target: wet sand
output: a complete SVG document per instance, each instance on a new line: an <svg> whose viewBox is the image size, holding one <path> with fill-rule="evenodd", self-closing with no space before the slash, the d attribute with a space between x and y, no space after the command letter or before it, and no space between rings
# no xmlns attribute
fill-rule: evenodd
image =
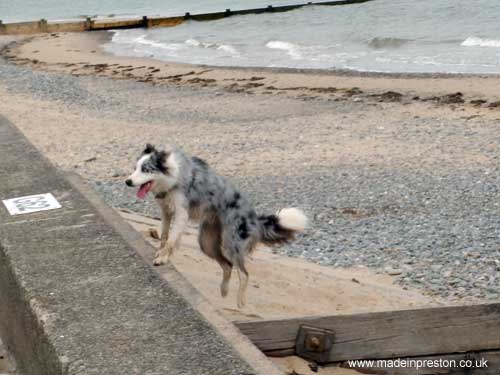
<svg viewBox="0 0 500 375"><path fill-rule="evenodd" d="M267 68L235 68L200 66L186 64L168 63L152 59L114 56L103 51L101 45L107 41L111 34L107 32L88 32L86 33L69 33L47 34L31 37L3 51L3 55L13 63L31 65L36 68L52 71L65 72L76 76L83 75L95 75L146 82L156 85L182 85L210 87L231 92L252 94L283 95L309 100L320 98L337 101L348 100L365 100L379 102L425 102L455 106L465 104L473 108L495 108L500 105L499 76L446 75L440 74L384 74Z"/></svg>

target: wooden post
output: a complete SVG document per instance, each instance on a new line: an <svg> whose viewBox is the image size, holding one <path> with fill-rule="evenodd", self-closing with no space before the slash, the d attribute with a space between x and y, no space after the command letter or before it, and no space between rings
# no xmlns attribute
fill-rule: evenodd
<svg viewBox="0 0 500 375"><path fill-rule="evenodd" d="M86 17L85 24L85 29L86 31L90 31L92 28L92 21L90 17Z"/></svg>
<svg viewBox="0 0 500 375"><path fill-rule="evenodd" d="M2 34L6 33L6 27L3 23L1 19L0 22L0 34Z"/></svg>
<svg viewBox="0 0 500 375"><path fill-rule="evenodd" d="M40 32L47 32L48 29L47 24L47 20L43 19L42 18L39 22L39 28Z"/></svg>
<svg viewBox="0 0 500 375"><path fill-rule="evenodd" d="M149 26L148 22L148 18L147 16L143 16L142 21L143 19L143 26L144 28L148 28Z"/></svg>

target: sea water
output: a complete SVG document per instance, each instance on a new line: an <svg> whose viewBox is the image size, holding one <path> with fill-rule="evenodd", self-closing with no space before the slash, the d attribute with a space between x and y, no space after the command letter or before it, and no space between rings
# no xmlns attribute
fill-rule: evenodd
<svg viewBox="0 0 500 375"><path fill-rule="evenodd" d="M113 31L111 41L103 46L107 51L120 55L149 57L166 61L223 66L285 67L307 69L334 69L377 72L500 74L500 0L375 0L367 3L339 6L312 6L284 13L238 16L207 22L190 21L172 28L138 29ZM220 0L169 2L155 0L135 2L141 5L134 7L132 0L112 1L87 0L78 2L78 12L83 13L82 3L98 15L113 13L120 15L160 14L164 15L183 14L186 10L192 13L257 7L271 3L257 0L224 1ZM302 1L271 1L275 5L302 3ZM16 0L16 4L29 3L29 0ZM70 17L69 12L59 14Z"/></svg>

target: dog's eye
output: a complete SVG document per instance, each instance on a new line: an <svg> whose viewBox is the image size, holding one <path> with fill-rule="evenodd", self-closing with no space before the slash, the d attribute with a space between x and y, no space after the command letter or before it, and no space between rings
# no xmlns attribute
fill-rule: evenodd
<svg viewBox="0 0 500 375"><path fill-rule="evenodd" d="M152 170L151 166L150 166L146 164L145 164L141 166L141 171L144 173L148 173L152 172Z"/></svg>

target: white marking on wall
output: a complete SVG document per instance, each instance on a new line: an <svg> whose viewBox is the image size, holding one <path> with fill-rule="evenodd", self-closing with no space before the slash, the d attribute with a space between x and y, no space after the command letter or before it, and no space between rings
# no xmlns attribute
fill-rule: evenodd
<svg viewBox="0 0 500 375"><path fill-rule="evenodd" d="M11 215L15 215L24 214L42 211L58 209L62 207L60 204L50 192L45 194L40 194L9 199L2 201L4 205L8 211Z"/></svg>

